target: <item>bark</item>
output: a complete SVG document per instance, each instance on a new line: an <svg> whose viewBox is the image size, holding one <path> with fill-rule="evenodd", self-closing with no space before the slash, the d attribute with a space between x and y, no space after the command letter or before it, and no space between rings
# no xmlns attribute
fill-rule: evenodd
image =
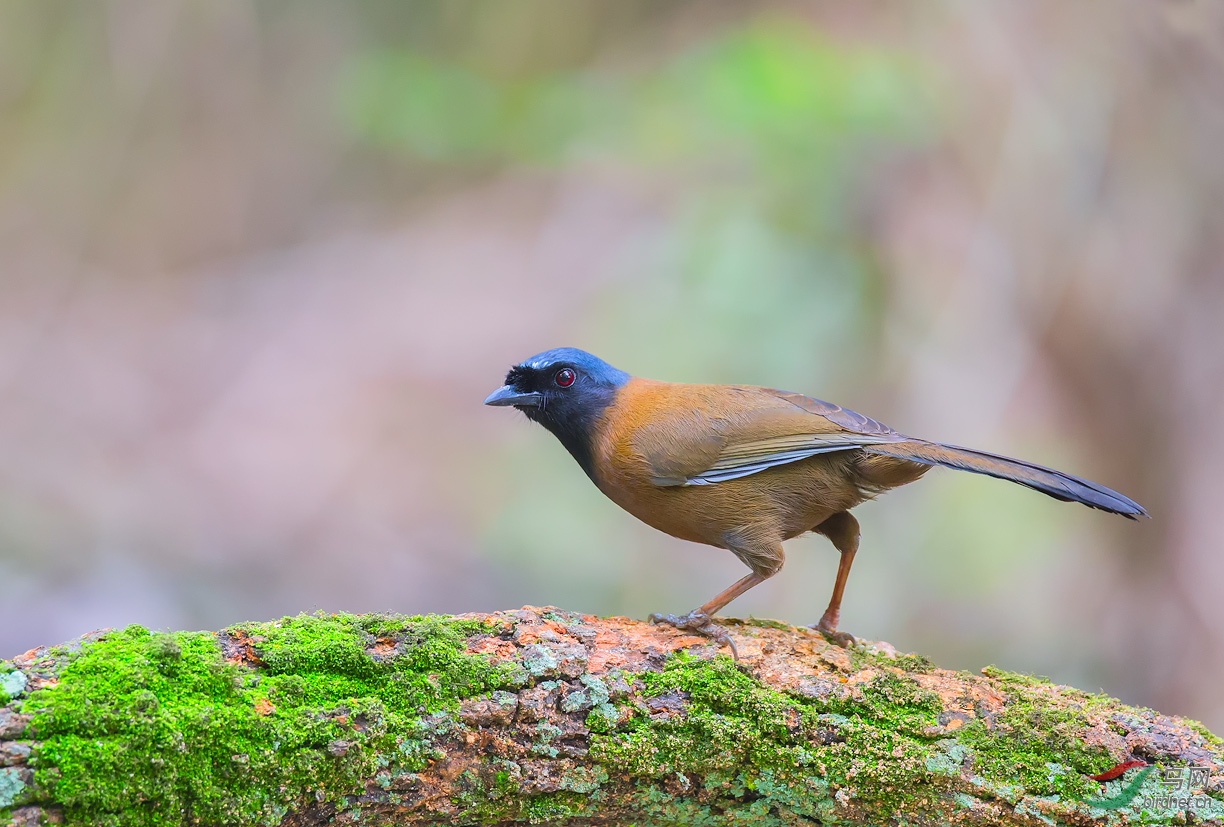
<svg viewBox="0 0 1224 827"><path fill-rule="evenodd" d="M141 628L96 632L65 646L37 649L0 665L0 738L0 821L18 824L515 824L962 824L1219 823L1224 811L1224 744L1199 724L991 667L977 674L945 670L879 642L841 650L810 630L767 621L725 621L740 651L737 663L704 639L630 620L527 607L518 611L445 617L314 615L232 627L219 633L151 633ZM1091 778L1129 763L1113 781Z"/></svg>

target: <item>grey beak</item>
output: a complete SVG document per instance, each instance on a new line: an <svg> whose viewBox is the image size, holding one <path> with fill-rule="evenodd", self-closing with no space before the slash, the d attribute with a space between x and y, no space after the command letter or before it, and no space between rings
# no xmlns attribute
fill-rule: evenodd
<svg viewBox="0 0 1224 827"><path fill-rule="evenodd" d="M494 406L538 407L542 399L542 394L535 392L523 393L508 385L503 385L488 396L484 401L484 405Z"/></svg>

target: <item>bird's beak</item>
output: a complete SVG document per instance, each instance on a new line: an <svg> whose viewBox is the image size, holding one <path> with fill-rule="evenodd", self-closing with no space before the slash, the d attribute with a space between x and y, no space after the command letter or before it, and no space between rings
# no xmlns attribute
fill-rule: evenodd
<svg viewBox="0 0 1224 827"><path fill-rule="evenodd" d="M535 392L521 392L510 385L503 385L488 396L484 401L484 405L493 406L539 407L542 399L542 394Z"/></svg>

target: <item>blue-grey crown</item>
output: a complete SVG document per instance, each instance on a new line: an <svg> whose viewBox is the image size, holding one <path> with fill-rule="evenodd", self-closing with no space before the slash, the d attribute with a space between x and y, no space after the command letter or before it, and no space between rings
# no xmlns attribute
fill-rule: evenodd
<svg viewBox="0 0 1224 827"><path fill-rule="evenodd" d="M520 367L529 370L546 370L554 366L563 364L572 366L598 383L613 387L618 387L628 381L630 376L591 354L576 348L562 347L548 350L535 355L521 363Z"/></svg>

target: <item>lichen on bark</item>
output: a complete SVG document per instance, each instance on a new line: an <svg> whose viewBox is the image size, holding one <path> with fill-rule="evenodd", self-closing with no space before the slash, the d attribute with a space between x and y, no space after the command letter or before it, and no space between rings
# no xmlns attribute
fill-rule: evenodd
<svg viewBox="0 0 1224 827"><path fill-rule="evenodd" d="M1224 816L1224 744L1199 725L1026 676L986 668L980 676L938 669L919 656L897 654L887 643L841 650L811 631L769 621L729 622L742 657L736 663L708 641L638 622L529 607L519 611L463 616L306 615L212 632L154 633L139 627L91 634L67 646L37 649L0 666L0 728L0 817L27 824L53 820L82 825L623 823L627 824L968 823L1185 823L1185 809L1151 806L1161 776L1136 770L1104 785L1089 778L1128 759L1169 767L1205 766L1192 817L1208 822Z"/></svg>

